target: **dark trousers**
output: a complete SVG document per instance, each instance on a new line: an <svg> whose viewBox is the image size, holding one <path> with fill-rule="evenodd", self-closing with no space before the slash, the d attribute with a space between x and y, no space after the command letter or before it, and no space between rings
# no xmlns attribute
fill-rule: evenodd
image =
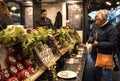
<svg viewBox="0 0 120 81"><path fill-rule="evenodd" d="M95 66L95 61L93 61L93 70L95 81L101 81L101 78L103 75L104 81L112 81L112 70L99 68L100 67L95 67L94 64Z"/></svg>

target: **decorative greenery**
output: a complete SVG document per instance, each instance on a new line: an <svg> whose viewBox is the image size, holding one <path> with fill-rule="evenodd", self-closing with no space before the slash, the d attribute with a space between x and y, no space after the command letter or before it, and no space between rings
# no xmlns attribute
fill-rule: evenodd
<svg viewBox="0 0 120 81"><path fill-rule="evenodd" d="M22 44L24 54L31 59L35 58L34 57L34 47L36 47L40 50L38 51L42 51L42 45L43 45L41 40L41 36L38 34L37 30L32 31L30 34L27 34Z"/></svg>
<svg viewBox="0 0 120 81"><path fill-rule="evenodd" d="M58 42L58 46L59 45L67 46L68 45L68 41L66 40L66 36L65 35L66 31L62 28L57 30L58 35L55 37Z"/></svg>
<svg viewBox="0 0 120 81"><path fill-rule="evenodd" d="M48 36L53 34L54 32L54 30L52 29L45 29L41 27L39 29L38 27L38 32L41 37L41 41L44 43L47 43L48 39Z"/></svg>
<svg viewBox="0 0 120 81"><path fill-rule="evenodd" d="M56 70L56 63L54 59L53 59L49 62L50 66L48 69L50 71L51 71L53 79L58 80Z"/></svg>
<svg viewBox="0 0 120 81"><path fill-rule="evenodd" d="M76 41L80 41L80 38L77 33L74 29L62 28L58 30L57 31L58 35L56 37L56 41L57 39L58 43L63 45L64 46L68 46L69 42L71 44L72 43L73 45ZM71 35L72 35L72 36L71 37Z"/></svg>
<svg viewBox="0 0 120 81"><path fill-rule="evenodd" d="M78 42L81 42L81 39L77 32L77 30L70 30L70 32L69 32L71 37L75 39L77 43Z"/></svg>
<svg viewBox="0 0 120 81"><path fill-rule="evenodd" d="M3 44L8 47L11 47L16 44L24 41L25 36L25 32L24 32L23 28L14 26L13 27L7 28L2 31L0 31L0 42Z"/></svg>
<svg viewBox="0 0 120 81"><path fill-rule="evenodd" d="M31 59L35 58L34 57L34 47L36 47L40 50L38 51L42 51L43 47L42 49L44 43L47 43L48 39L48 36L53 34L54 30L50 29L46 29L39 27L41 28L36 29L38 30L33 30L28 34L26 36L22 44L24 54L30 58Z"/></svg>

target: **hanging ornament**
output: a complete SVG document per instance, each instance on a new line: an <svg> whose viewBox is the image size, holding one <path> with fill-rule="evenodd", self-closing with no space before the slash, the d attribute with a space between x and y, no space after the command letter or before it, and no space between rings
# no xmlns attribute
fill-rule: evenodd
<svg viewBox="0 0 120 81"><path fill-rule="evenodd" d="M22 71L18 73L18 77L19 81L23 80L29 77L30 77L30 72L29 74L28 70L22 70Z"/></svg>
<svg viewBox="0 0 120 81"><path fill-rule="evenodd" d="M18 62L16 65L17 69L20 71L24 69L24 68L23 64Z"/></svg>
<svg viewBox="0 0 120 81"><path fill-rule="evenodd" d="M10 77L10 75L9 71L5 68L6 69L2 69L2 80L5 81Z"/></svg>
<svg viewBox="0 0 120 81"><path fill-rule="evenodd" d="M7 63L10 65L16 65L17 61L16 63L16 60L14 56L8 55L6 61L7 59Z"/></svg>
<svg viewBox="0 0 120 81"><path fill-rule="evenodd" d="M25 68L26 67L32 66L32 62L30 60L27 59L25 60L24 61Z"/></svg>
<svg viewBox="0 0 120 81"><path fill-rule="evenodd" d="M21 55L18 54L16 57L17 58L17 62L23 62L23 57L22 59Z"/></svg>
<svg viewBox="0 0 120 81"><path fill-rule="evenodd" d="M20 81L16 78L18 77L10 77L10 78L5 81Z"/></svg>
<svg viewBox="0 0 120 81"><path fill-rule="evenodd" d="M16 66L12 65L9 67L9 71L12 76L17 76L18 72L18 68L17 70Z"/></svg>
<svg viewBox="0 0 120 81"><path fill-rule="evenodd" d="M7 54L10 55L14 55L14 49L12 48L7 48Z"/></svg>
<svg viewBox="0 0 120 81"><path fill-rule="evenodd" d="M1 63L0 65L0 73L1 71Z"/></svg>
<svg viewBox="0 0 120 81"><path fill-rule="evenodd" d="M30 66L26 69L29 71L30 75L34 74L35 72L34 68L31 66Z"/></svg>
<svg viewBox="0 0 120 81"><path fill-rule="evenodd" d="M2 72L0 72L0 81L4 81L1 79L3 79L2 74Z"/></svg>

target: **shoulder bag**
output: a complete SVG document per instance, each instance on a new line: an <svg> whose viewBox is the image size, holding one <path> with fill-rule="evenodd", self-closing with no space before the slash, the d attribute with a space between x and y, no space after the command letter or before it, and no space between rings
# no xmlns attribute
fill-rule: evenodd
<svg viewBox="0 0 120 81"><path fill-rule="evenodd" d="M113 69L114 67L113 54L114 53L110 54L106 54L100 53L98 51L98 47L97 50L97 56L96 60L95 67L100 67L104 69ZM97 33L99 32L96 32L96 39L97 37Z"/></svg>

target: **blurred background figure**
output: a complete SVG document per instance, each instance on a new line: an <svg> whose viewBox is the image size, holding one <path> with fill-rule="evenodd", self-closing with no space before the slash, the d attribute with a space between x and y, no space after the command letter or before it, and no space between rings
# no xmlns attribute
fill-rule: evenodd
<svg viewBox="0 0 120 81"><path fill-rule="evenodd" d="M52 28L53 28L53 23L52 25L51 18L50 20L47 16L47 10L46 9L42 9L41 12L40 16L41 16L39 20L39 21L36 22L37 27Z"/></svg>
<svg viewBox="0 0 120 81"><path fill-rule="evenodd" d="M120 54L119 56L120 52L120 22L118 22L116 26L115 26L118 31L118 44L117 44L118 46L117 50L117 54L119 62L119 67L120 65Z"/></svg>
<svg viewBox="0 0 120 81"><path fill-rule="evenodd" d="M56 29L60 28L62 25L62 15L60 11L58 11L56 17L55 21L54 26Z"/></svg>
<svg viewBox="0 0 120 81"><path fill-rule="evenodd" d="M8 27L6 26L8 25L12 25L13 23L13 21L10 15L10 13L7 6L4 1L0 1L0 31Z"/></svg>

